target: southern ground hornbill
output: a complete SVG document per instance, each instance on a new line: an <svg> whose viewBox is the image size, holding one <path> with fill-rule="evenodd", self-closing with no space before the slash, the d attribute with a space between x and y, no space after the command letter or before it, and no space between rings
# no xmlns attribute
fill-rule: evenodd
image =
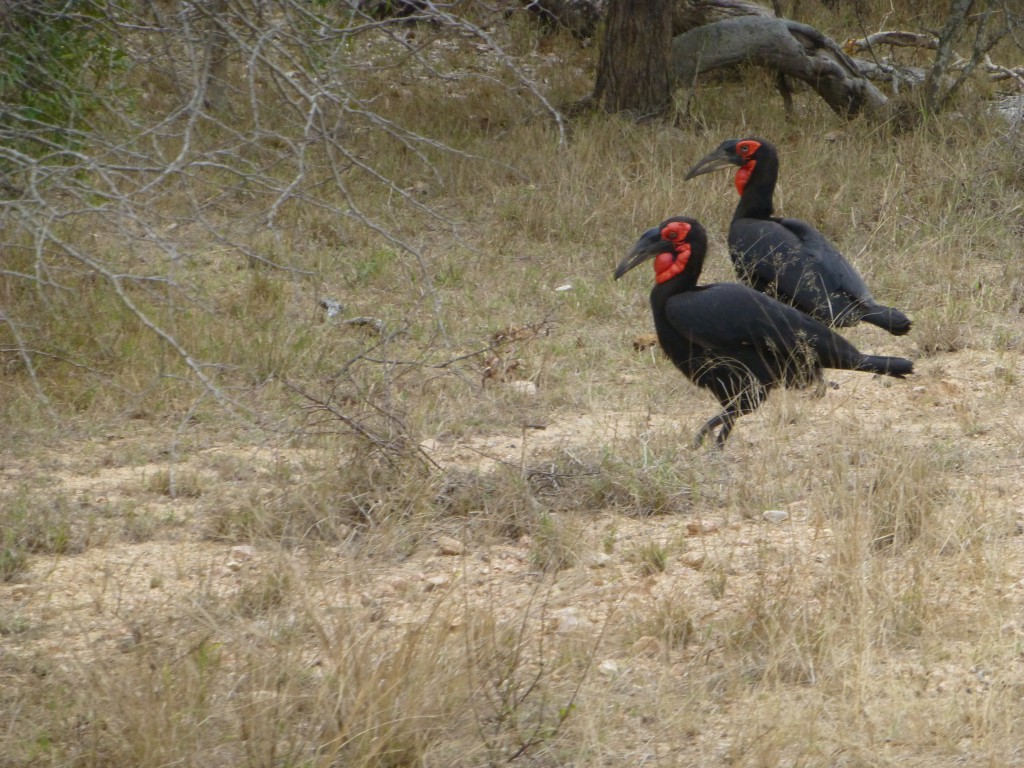
<svg viewBox="0 0 1024 768"><path fill-rule="evenodd" d="M846 327L863 320L897 335L907 334L912 322L900 311L877 303L860 274L820 232L805 222L794 219L774 217L773 196L779 169L778 155L774 146L762 138L728 139L693 167L687 174L686 179L724 168L739 166L734 182L741 197L731 223L728 238L729 250L738 278L757 290L767 293L831 326Z"/></svg>
<svg viewBox="0 0 1024 768"><path fill-rule="evenodd" d="M615 279L653 257L656 283L649 296L659 343L672 362L695 384L712 391L724 410L705 423L696 434L696 447L717 428L716 443L722 447L739 416L755 411L775 386L803 386L820 382L823 368L866 371L903 378L914 370L910 359L865 355L828 327L796 309L736 282L697 286L707 248L707 235L698 221L676 216L645 232L615 270Z"/></svg>

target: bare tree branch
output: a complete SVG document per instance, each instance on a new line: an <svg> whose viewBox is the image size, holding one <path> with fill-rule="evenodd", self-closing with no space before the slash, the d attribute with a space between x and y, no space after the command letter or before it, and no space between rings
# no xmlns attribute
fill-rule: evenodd
<svg viewBox="0 0 1024 768"><path fill-rule="evenodd" d="M938 46L938 39L932 35L902 31L880 31L859 39L848 39L842 46L845 52L852 54L863 52L879 46L910 47L931 50L935 50Z"/></svg>
<svg viewBox="0 0 1024 768"><path fill-rule="evenodd" d="M99 52L116 52L110 71L94 76L84 69L68 84L68 109L87 103L75 119L49 120L43 113L3 102L12 91L0 91L0 249L17 257L2 266L0 282L18 288L19 303L3 308L1 346L15 350L37 395L46 403L47 380L37 360L58 360L64 353L43 324L26 322L26 312L68 313L86 284L90 295L104 291L177 359L192 384L247 421L260 420L225 361L205 357L174 324L172 308L190 307L216 318L219 308L197 286L196 260L213 251L244 266L267 266L301 281L318 274L290 253L308 249L300 217L316 217L336 232L339 263L354 257L348 241L368 238L406 256L398 262L412 276L407 304L426 299L438 333L428 341L446 346L442 297L435 285L433 260L418 236L423 229L447 231L451 242L469 249L460 222L367 148L371 140L400 149L409 166L440 189L455 164L522 177L513 164L478 156L381 107L381 73L398 72L426 87L482 84L506 87L531 115L547 115L556 129L552 141L565 143L565 123L534 76L481 21L482 14L460 16L451 4L425 3L416 16L424 33L411 37L393 20L373 19L347 4L311 4L298 0L267 0L255 6L220 0L212 4L103 5L105 16L74 15L74 7L44 5L48 27L66 25ZM463 69L438 52L463 47L478 66ZM103 371L104 365L82 358L81 372ZM119 67L132 72L140 85L124 86Z"/></svg>
<svg viewBox="0 0 1024 768"><path fill-rule="evenodd" d="M946 75L953 53L953 44L973 3L973 0L953 0L948 17L938 37L935 59L930 69L924 85L925 93L925 104L927 109L932 112L938 112L945 100L943 93L942 82Z"/></svg>

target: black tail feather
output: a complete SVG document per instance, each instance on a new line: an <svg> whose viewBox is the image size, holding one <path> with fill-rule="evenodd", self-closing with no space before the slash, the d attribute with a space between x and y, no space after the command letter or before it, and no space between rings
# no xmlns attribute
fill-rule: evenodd
<svg viewBox="0 0 1024 768"><path fill-rule="evenodd" d="M902 379L913 373L913 362L907 358L865 355L857 366L857 370L887 375Z"/></svg>
<svg viewBox="0 0 1024 768"><path fill-rule="evenodd" d="M885 330L894 335L899 336L907 334L912 326L912 321L904 314L897 309L880 305L874 305L861 317L864 322L872 324Z"/></svg>

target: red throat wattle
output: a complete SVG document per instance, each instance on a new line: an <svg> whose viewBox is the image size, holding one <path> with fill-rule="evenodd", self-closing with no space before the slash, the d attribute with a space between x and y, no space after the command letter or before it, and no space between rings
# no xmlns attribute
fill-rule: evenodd
<svg viewBox="0 0 1024 768"><path fill-rule="evenodd" d="M690 256L690 246L686 243L682 243L677 246L676 253L665 252L656 256L654 261L655 281L659 284L664 283L684 271Z"/></svg>
<svg viewBox="0 0 1024 768"><path fill-rule="evenodd" d="M736 172L735 181L736 189L741 196L756 165L756 160L751 160L746 163Z"/></svg>

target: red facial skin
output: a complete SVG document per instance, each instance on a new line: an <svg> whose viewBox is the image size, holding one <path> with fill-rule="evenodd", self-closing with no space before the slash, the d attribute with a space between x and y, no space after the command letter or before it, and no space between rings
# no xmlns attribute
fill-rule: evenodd
<svg viewBox="0 0 1024 768"><path fill-rule="evenodd" d="M737 171L735 177L735 184L738 194L742 195L746 185L756 165L756 161L752 160L748 162Z"/></svg>
<svg viewBox="0 0 1024 768"><path fill-rule="evenodd" d="M736 145L736 152L742 158L750 158L737 172L735 178L735 185L739 194L742 195L746 185L756 165L756 161L752 157L762 145L758 142L753 140L743 140Z"/></svg>
<svg viewBox="0 0 1024 768"><path fill-rule="evenodd" d="M684 271L690 256L691 248L686 239L690 230L690 225L683 222L671 222L661 231L662 239L676 243L674 252L667 252L659 254L654 260L655 280L659 284L667 281Z"/></svg>

